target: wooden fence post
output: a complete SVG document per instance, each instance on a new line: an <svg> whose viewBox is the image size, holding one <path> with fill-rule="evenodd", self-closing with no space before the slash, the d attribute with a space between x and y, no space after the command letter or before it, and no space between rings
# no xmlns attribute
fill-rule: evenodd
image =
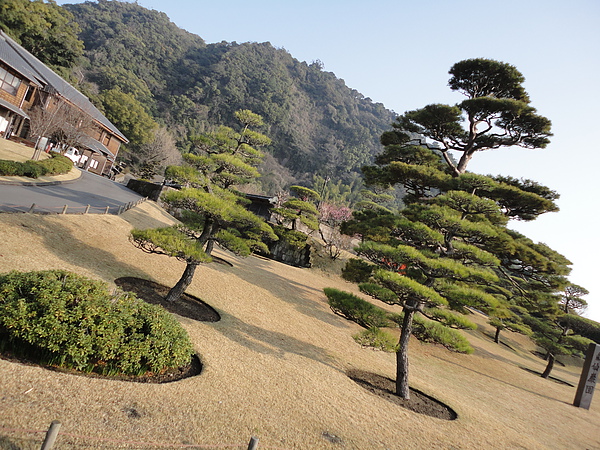
<svg viewBox="0 0 600 450"><path fill-rule="evenodd" d="M90 207L89 203L86 207L84 214L88 214Z"/></svg>
<svg viewBox="0 0 600 450"><path fill-rule="evenodd" d="M41 450L51 450L58 436L58 434L61 424L60 422L55 420L51 424L49 429L46 434L45 439L41 447Z"/></svg>
<svg viewBox="0 0 600 450"><path fill-rule="evenodd" d="M104 214L108 214L109 212L110 206L107 206Z"/></svg>
<svg viewBox="0 0 600 450"><path fill-rule="evenodd" d="M66 214L66 213L68 206L69 205L64 205L62 212L63 215Z"/></svg>
<svg viewBox="0 0 600 450"><path fill-rule="evenodd" d="M255 437L251 437L251 439L248 446L248 450L253 450L257 449L258 445L259 439Z"/></svg>
<svg viewBox="0 0 600 450"><path fill-rule="evenodd" d="M28 212L31 213L33 212L36 205L37 204L33 203Z"/></svg>

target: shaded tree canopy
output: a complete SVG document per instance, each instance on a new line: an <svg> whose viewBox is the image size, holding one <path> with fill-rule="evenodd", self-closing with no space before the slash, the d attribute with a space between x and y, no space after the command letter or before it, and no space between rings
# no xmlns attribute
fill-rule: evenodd
<svg viewBox="0 0 600 450"><path fill-rule="evenodd" d="M43 62L56 69L73 66L83 54L83 42L77 37L81 27L74 21L73 15L67 10L58 6L54 0L1 0L0 5L0 27L4 31L35 56Z"/></svg>

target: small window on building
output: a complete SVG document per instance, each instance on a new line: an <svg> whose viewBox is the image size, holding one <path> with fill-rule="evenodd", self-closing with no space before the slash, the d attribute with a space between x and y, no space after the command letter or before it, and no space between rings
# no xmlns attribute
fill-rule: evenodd
<svg viewBox="0 0 600 450"><path fill-rule="evenodd" d="M28 86L27 91L25 96L25 100L26 102L30 102L32 98L34 90L34 89L32 86Z"/></svg>
<svg viewBox="0 0 600 450"><path fill-rule="evenodd" d="M12 95L16 95L19 87L21 83L21 80L15 76L11 74L4 69L0 67L0 89L5 91Z"/></svg>

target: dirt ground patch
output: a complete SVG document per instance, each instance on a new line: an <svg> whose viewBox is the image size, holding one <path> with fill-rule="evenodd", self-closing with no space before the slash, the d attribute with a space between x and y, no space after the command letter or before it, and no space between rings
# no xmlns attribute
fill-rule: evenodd
<svg viewBox="0 0 600 450"><path fill-rule="evenodd" d="M139 298L149 303L159 305L172 313L194 320L206 322L216 322L220 320L220 315L211 306L194 296L186 293L185 292L177 302L167 302L165 298L171 288L152 281L134 277L123 277L115 280L115 284L125 291L133 292Z"/></svg>
<svg viewBox="0 0 600 450"><path fill-rule="evenodd" d="M371 372L359 370L349 370L347 376L372 393L384 398L388 401L414 412L445 420L455 420L458 416L450 407L415 389L410 388L410 399L406 400L399 397L395 394L395 382L391 379Z"/></svg>

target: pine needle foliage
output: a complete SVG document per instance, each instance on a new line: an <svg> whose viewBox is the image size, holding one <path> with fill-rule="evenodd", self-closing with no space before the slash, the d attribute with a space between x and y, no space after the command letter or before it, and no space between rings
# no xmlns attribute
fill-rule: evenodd
<svg viewBox="0 0 600 450"><path fill-rule="evenodd" d="M167 296L167 300L176 301L191 282L196 268L199 264L211 262L214 244L241 256L248 256L254 251L268 253L268 248L264 241L279 239L272 228L262 219L247 210L248 200L234 188L255 179L260 175L254 166L262 159L263 154L251 146L270 144L269 138L249 129L250 126L259 126L263 124L262 117L247 110L237 111L236 116L240 121L240 130L236 131L228 127L220 127L216 130L196 137L194 152L184 155L185 166L168 166L165 175L182 188L164 193L161 198L171 212L181 221L182 225L154 230L133 230L130 241L139 248L147 252L175 257L188 263L183 275Z"/></svg>
<svg viewBox="0 0 600 450"><path fill-rule="evenodd" d="M469 307L475 307L499 319L507 315L511 303L550 313L558 307L554 293L565 284L570 264L566 258L542 244L536 244L506 228L509 220L531 220L546 212L555 211L557 194L533 182L503 177L493 177L467 173L467 167L474 155L481 151L518 145L528 148L543 148L550 141L550 120L536 114L522 85L524 78L512 65L487 59L471 59L456 63L450 70L450 87L466 95L467 99L455 105L432 104L403 114L381 138L384 150L375 160L375 165L363 167L365 184L379 190L400 187L405 191L404 206L398 213L373 209L356 212L353 219L344 226L344 231L360 235L363 242L355 249L358 256L380 267L368 281L385 289L378 289L370 284L362 284L364 292L387 303L402 305L401 333L397 354L397 394L408 398L408 345L410 333L435 341L457 341L449 346L471 351L465 340L454 328L471 328L471 323L459 315L469 313ZM461 158L457 162L450 151L457 153ZM390 290L398 297L395 301L389 294ZM423 320L422 313L433 320Z"/></svg>

